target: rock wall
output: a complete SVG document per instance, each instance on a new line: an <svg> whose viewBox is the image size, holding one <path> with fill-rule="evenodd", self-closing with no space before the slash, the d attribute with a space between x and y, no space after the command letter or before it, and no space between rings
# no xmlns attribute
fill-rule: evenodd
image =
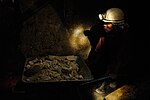
<svg viewBox="0 0 150 100"><path fill-rule="evenodd" d="M48 4L30 17L25 21L24 20L22 31L20 36L21 40L21 44L20 46L21 50L26 57L44 55L50 54L57 55L66 55L72 53L71 51L72 51L70 47L69 48L68 36L69 38L69 33L68 33L66 28L63 25L61 21L56 12L50 4Z"/></svg>
<svg viewBox="0 0 150 100"><path fill-rule="evenodd" d="M19 46L22 52L25 56L26 57L40 56L47 55L79 55L85 59L87 58L88 53L90 49L90 45L88 39L83 35L83 31L84 29L78 33L75 33L74 31L76 27L77 29L79 23L74 23L70 24L69 28L65 26L60 16L51 3L43 4L45 6L43 6L39 9L40 8L36 9L36 7L37 7L35 3L31 3L35 6L27 5L28 11L24 6L22 9L22 12L30 12L30 14L30 16L25 13L26 14L24 14L26 18L23 24L23 27L20 36L21 43ZM80 22L78 21L72 20L72 22ZM32 10L33 14L31 14L32 13L28 10ZM83 25L82 28L84 27ZM72 46L75 45L77 46Z"/></svg>

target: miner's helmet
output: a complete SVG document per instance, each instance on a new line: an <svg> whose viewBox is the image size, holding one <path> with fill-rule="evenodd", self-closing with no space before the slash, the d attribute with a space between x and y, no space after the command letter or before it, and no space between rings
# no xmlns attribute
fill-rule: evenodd
<svg viewBox="0 0 150 100"><path fill-rule="evenodd" d="M115 24L124 22L124 12L119 8L111 8L107 10L106 13L100 14L99 15L99 19L103 21L103 22L110 23L115 23L113 24L117 23Z"/></svg>

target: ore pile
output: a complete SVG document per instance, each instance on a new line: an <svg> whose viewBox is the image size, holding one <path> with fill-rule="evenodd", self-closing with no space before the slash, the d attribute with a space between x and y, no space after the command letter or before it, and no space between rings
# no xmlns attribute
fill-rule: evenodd
<svg viewBox="0 0 150 100"><path fill-rule="evenodd" d="M63 57L62 55L62 57L54 56L44 56L46 57L41 57L28 60L30 59L28 59L25 65L24 72L24 77L23 77L25 81L30 82L47 81L59 81L66 80L64 81L69 80L79 80L83 79L83 77L80 73L79 75L79 65L76 60L77 60L77 57L75 56L67 56Z"/></svg>

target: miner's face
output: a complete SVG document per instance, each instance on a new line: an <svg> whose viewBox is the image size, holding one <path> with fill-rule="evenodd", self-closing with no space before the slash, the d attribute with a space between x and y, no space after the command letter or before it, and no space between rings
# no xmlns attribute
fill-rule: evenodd
<svg viewBox="0 0 150 100"><path fill-rule="evenodd" d="M114 26L110 23L105 23L104 26L104 28L106 32L110 32L112 30L112 26Z"/></svg>

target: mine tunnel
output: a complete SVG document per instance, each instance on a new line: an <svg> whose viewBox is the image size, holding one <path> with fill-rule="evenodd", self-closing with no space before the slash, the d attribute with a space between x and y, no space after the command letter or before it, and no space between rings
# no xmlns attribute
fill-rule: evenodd
<svg viewBox="0 0 150 100"><path fill-rule="evenodd" d="M131 5L131 1L127 0L87 0L89 1L83 0L0 0L0 17L1 49L2 58L1 71L1 87L2 97L7 98L12 98L17 99L21 98L30 99L42 99L63 100L61 99L70 100L149 100L150 98L149 94L150 90L149 71L146 65L141 62L135 61L139 45L143 48L141 41L136 41L136 35L139 31L138 20L135 19L135 16L140 14L134 12L135 10L140 11L137 6ZM116 7L120 8L124 11L126 19L130 26L129 43L128 54L129 52L128 64L128 68L122 69L125 76L117 83L120 85L112 90L107 88L111 87L115 87L116 83L107 84L106 88L106 92L102 94L98 91L103 85L103 83L111 81L111 77L106 75L96 76L99 71L101 67L96 71L90 71L94 69L91 69L86 62L89 56L91 49L91 44L88 38L84 33L84 30L90 30L92 26L99 21L98 15L105 12L108 8ZM46 69L50 67L52 68L52 70ZM144 51L142 55L146 55ZM39 77L37 73L40 73ZM139 65L142 67L137 67ZM66 75L61 75L64 73Z"/></svg>

